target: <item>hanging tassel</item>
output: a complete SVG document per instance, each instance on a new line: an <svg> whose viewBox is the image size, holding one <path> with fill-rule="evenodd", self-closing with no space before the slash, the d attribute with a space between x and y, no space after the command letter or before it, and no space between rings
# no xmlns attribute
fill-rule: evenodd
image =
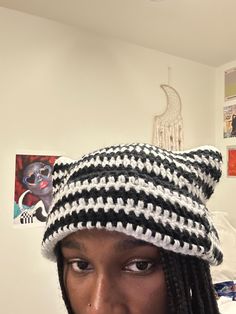
<svg viewBox="0 0 236 314"><path fill-rule="evenodd" d="M181 106L182 106L180 97L177 91L172 87L168 85L161 85L161 87L164 91L166 95L167 99L167 108L165 112L161 115L155 116L154 119L153 132L153 136L152 143L158 147L170 150L174 150L178 151L183 149L183 120L181 114Z"/></svg>

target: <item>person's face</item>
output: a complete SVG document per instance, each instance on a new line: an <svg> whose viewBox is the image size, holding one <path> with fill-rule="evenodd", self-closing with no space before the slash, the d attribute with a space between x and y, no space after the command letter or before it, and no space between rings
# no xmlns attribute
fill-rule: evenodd
<svg viewBox="0 0 236 314"><path fill-rule="evenodd" d="M166 288L164 274L160 260L160 253L158 248L152 245L121 233L95 229L76 232L63 239L61 245L64 262L64 283L68 298L75 314L167 314L166 293Z"/></svg>
<svg viewBox="0 0 236 314"><path fill-rule="evenodd" d="M51 174L52 170L50 166L45 164L42 162L34 162L30 164L24 169L23 176L23 181L24 183L31 192L35 195L40 196L38 197L47 195L52 192L52 181Z"/></svg>

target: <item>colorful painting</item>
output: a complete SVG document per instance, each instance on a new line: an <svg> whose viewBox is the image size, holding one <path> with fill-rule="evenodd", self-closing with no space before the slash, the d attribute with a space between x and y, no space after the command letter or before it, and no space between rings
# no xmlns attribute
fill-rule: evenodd
<svg viewBox="0 0 236 314"><path fill-rule="evenodd" d="M231 298L234 301L236 301L236 281L224 281L226 282L222 282L214 284L214 287L218 298L222 296L225 297Z"/></svg>
<svg viewBox="0 0 236 314"><path fill-rule="evenodd" d="M232 177L236 177L236 146L234 147L228 147L228 168L227 170L228 176Z"/></svg>
<svg viewBox="0 0 236 314"><path fill-rule="evenodd" d="M226 106L224 108L224 138L236 137L236 103L228 106Z"/></svg>
<svg viewBox="0 0 236 314"><path fill-rule="evenodd" d="M16 156L15 177L14 213L14 224L26 226L27 225L41 225L45 223L52 198L52 171L54 162L58 156L29 155L21 154Z"/></svg>

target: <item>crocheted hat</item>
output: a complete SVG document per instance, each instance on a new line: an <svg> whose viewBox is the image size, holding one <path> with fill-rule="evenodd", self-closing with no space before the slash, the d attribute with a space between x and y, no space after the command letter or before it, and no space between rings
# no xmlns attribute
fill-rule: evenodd
<svg viewBox="0 0 236 314"><path fill-rule="evenodd" d="M73 232L84 229L95 228L121 232L163 248L178 253L196 256L208 261L212 265L220 264L223 258L217 233L212 223L211 217L205 204L210 197L221 175L222 156L216 148L209 146L205 146L182 152L172 152L147 144L115 145L84 155L79 161L61 157L55 161L53 175L53 200L47 221L42 246L42 254L49 259L56 261L55 247L58 242Z"/></svg>

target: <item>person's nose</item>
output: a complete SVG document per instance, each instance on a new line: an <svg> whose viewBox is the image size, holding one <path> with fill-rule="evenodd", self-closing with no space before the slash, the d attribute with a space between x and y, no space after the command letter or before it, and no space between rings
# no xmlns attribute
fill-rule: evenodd
<svg viewBox="0 0 236 314"><path fill-rule="evenodd" d="M38 183L42 181L43 179L42 175L39 173L37 173L35 178L35 182Z"/></svg>
<svg viewBox="0 0 236 314"><path fill-rule="evenodd" d="M125 300L114 279L113 279L108 276L104 275L98 275L93 284L93 285L88 306L88 313L91 314L130 314L127 305L125 304Z"/></svg>

